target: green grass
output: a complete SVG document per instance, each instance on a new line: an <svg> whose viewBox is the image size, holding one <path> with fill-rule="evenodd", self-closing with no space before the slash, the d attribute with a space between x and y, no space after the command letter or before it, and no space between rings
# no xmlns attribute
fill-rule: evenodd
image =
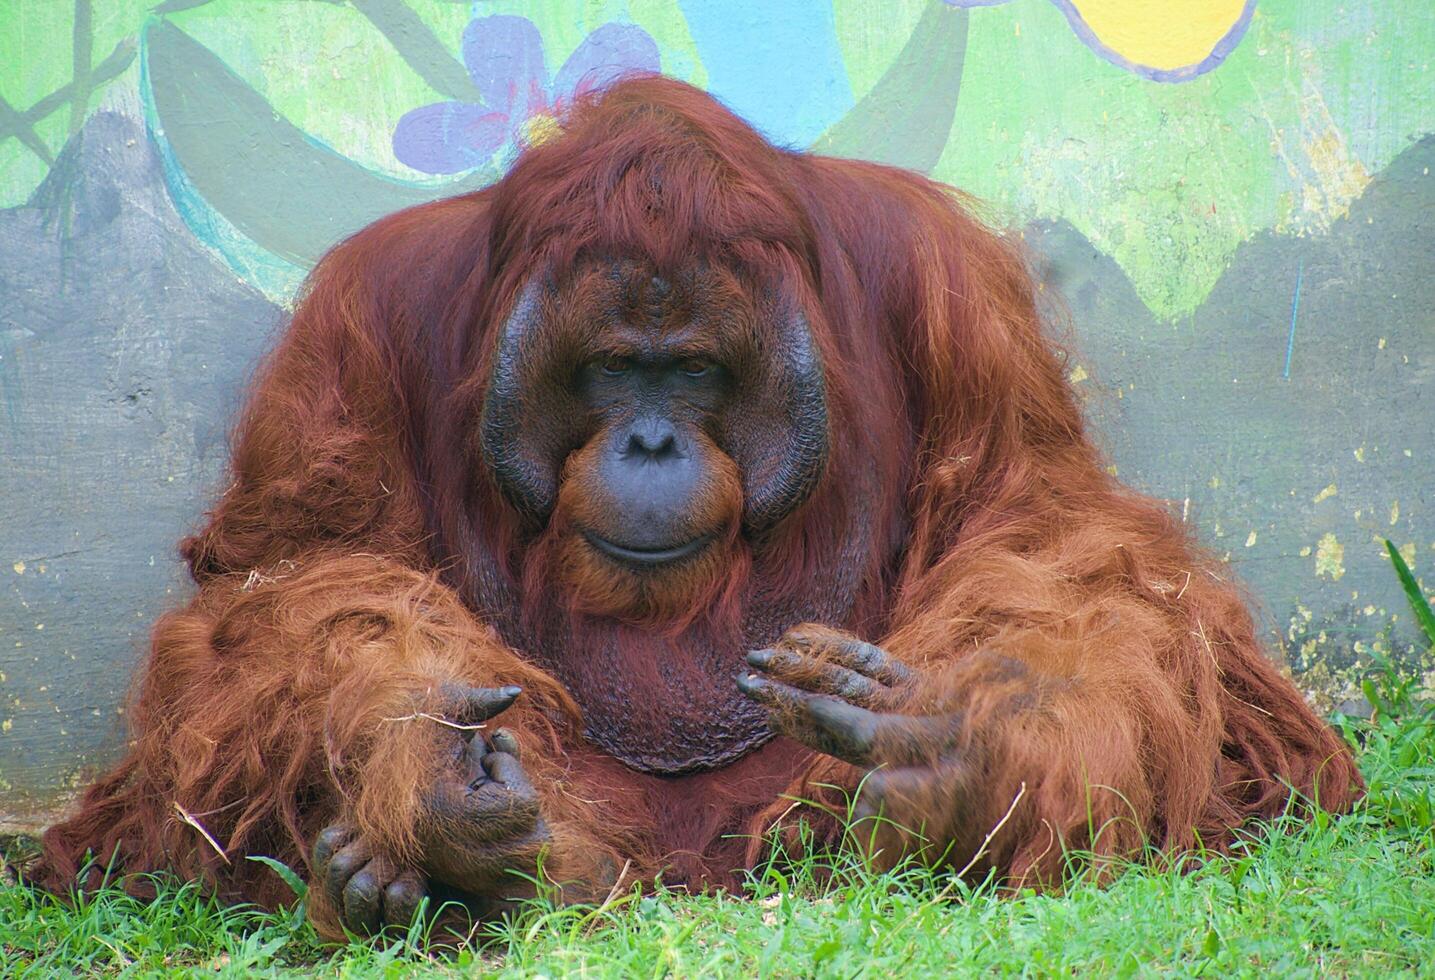
<svg viewBox="0 0 1435 980"><path fill-rule="evenodd" d="M1359 753L1370 792L1354 813L1340 819L1284 820L1229 856L1214 856L1181 870L1160 864L1133 867L1104 888L1076 880L1064 895L998 896L989 883L975 888L919 868L878 876L850 863L826 881L813 860L779 872L776 865L754 875L745 896L624 893L598 908L533 903L511 920L491 926L480 943L440 957L423 953L417 929L402 939L325 949L304 921L302 903L277 913L221 906L192 886L162 880L160 900L146 905L108 888L70 905L22 886L0 886L0 976L178 973L237 976L439 976L491 972L508 975L895 977L980 973L1246 975L1435 975L1435 701L1421 700L1414 684L1379 664L1364 690L1375 711L1370 720L1338 720Z"/></svg>
<svg viewBox="0 0 1435 980"><path fill-rule="evenodd" d="M1374 719L1343 722L1350 737L1358 741L1372 792L1354 815L1286 826L1230 856L1211 858L1192 870L1134 867L1106 888L1078 882L1063 896L998 897L990 887L971 888L918 869L881 877L850 866L822 886L811 863L754 876L748 897L623 894L603 908L533 905L508 923L495 925L482 948L432 958L416 950L416 938L333 949L321 948L298 908L274 914L220 906L190 885L163 882L160 900L146 906L111 888L71 906L21 886L0 890L0 976L67 975L77 971L141 973L164 971L230 975L457 975L481 968L507 974L660 975L915 976L964 971L1060 974L1078 971L1199 975L1435 973L1435 706L1411 699L1410 688L1381 682Z"/></svg>

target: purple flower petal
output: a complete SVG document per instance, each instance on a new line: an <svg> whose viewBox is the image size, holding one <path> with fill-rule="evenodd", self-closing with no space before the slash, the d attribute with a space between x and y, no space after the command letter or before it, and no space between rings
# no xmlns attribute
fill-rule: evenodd
<svg viewBox="0 0 1435 980"><path fill-rule="evenodd" d="M631 73L658 73L662 64L656 42L641 28L631 24L608 23L595 30L584 39L558 71L554 81L553 92L557 98L566 99L605 87L623 75Z"/></svg>
<svg viewBox="0 0 1435 980"><path fill-rule="evenodd" d="M446 102L421 107L405 114L398 122L393 137L393 153L403 163L418 170L435 174L457 173L483 165L491 159L495 151L509 139L511 132L509 116L470 103Z"/></svg>
<svg viewBox="0 0 1435 980"><path fill-rule="evenodd" d="M463 60L488 109L524 117L537 92L540 104L549 82L542 39L537 27L523 16L495 15L472 20L465 29L462 44Z"/></svg>

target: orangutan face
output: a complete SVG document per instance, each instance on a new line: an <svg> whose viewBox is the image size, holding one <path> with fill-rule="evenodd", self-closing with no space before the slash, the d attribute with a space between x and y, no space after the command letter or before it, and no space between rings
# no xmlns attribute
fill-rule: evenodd
<svg viewBox="0 0 1435 980"><path fill-rule="evenodd" d="M481 450L509 501L543 530L545 545L557 558L557 571L593 611L649 616L688 606L733 564L733 549L784 520L812 491L827 457L828 437L822 368L805 318L724 269L707 267L666 281L637 263L592 265L557 287L533 281L523 290L500 336L481 424Z"/></svg>

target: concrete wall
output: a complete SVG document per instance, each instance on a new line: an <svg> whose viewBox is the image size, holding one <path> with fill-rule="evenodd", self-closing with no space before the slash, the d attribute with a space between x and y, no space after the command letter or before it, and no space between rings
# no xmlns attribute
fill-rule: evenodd
<svg viewBox="0 0 1435 980"><path fill-rule="evenodd" d="M1434 566L1435 318L1427 289L1435 263L1435 5L1387 0L579 0L13 0L0 8L0 824L33 825L121 749L126 681L154 616L186 593L173 545L221 486L227 424L253 362L271 340L304 273L329 244L386 211L493 181L524 141L542 139L553 113L581 82L622 67L654 67L711 89L780 143L913 167L984 197L994 221L1023 233L1047 282L1065 296L1079 353L1071 369L1121 477L1170 501L1253 588L1276 651L1323 702L1344 700L1375 651L1421 662L1380 539L1391 536L1421 575Z"/></svg>

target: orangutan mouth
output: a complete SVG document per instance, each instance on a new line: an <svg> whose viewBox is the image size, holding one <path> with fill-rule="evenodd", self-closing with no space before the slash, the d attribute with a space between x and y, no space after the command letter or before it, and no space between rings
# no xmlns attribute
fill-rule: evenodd
<svg viewBox="0 0 1435 980"><path fill-rule="evenodd" d="M631 548L606 539L590 531L584 531L583 535L592 546L610 558L625 565L640 568L651 568L677 562L696 554L710 542L711 536L702 536L674 546L662 548Z"/></svg>

